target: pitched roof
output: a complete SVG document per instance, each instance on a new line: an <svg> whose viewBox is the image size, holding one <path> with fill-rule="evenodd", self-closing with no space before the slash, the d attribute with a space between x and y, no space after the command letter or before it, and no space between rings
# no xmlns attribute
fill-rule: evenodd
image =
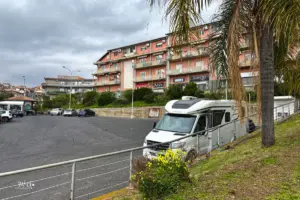
<svg viewBox="0 0 300 200"><path fill-rule="evenodd" d="M33 102L37 101L33 99L25 96L14 96L16 97L11 97L6 100L11 101L27 101Z"/></svg>

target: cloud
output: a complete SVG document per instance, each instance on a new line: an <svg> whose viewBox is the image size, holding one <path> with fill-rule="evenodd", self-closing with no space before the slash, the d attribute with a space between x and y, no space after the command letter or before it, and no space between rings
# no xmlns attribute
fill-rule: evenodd
<svg viewBox="0 0 300 200"><path fill-rule="evenodd" d="M162 23L163 9L154 9L150 12L149 6L145 0L64 0L57 1L49 0L0 0L0 82L10 82L14 84L23 84L23 80L22 76L26 75L26 86L33 86L38 85L43 82L44 77L54 77L58 75L65 75L69 73L61 67L64 65L74 70L80 69L81 71L78 75L88 78L92 78L90 74L97 69L92 64L109 49L162 36L169 31L167 22Z"/></svg>

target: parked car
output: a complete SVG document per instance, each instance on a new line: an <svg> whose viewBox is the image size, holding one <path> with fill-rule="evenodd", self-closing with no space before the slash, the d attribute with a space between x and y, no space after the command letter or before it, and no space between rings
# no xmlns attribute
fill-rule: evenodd
<svg viewBox="0 0 300 200"><path fill-rule="evenodd" d="M64 111L62 115L65 116L77 116L78 114L76 110L74 109L68 109Z"/></svg>
<svg viewBox="0 0 300 200"><path fill-rule="evenodd" d="M62 115L62 109L58 108L55 108L51 110L50 113L51 116L55 115L60 116L58 115Z"/></svg>
<svg viewBox="0 0 300 200"><path fill-rule="evenodd" d="M3 122L8 122L12 120L13 118L11 111L2 110L0 111L1 117Z"/></svg>
<svg viewBox="0 0 300 200"><path fill-rule="evenodd" d="M85 110L80 110L78 114L78 117L85 116L83 117L91 116L95 116L95 112L93 110L87 109L83 109Z"/></svg>
<svg viewBox="0 0 300 200"><path fill-rule="evenodd" d="M24 113L20 110L18 110L14 109L16 110L11 110L13 117L23 117L24 115Z"/></svg>

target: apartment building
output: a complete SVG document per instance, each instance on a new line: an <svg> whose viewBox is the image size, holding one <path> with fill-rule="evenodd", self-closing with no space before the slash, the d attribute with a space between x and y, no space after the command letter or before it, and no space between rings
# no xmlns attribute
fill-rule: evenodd
<svg viewBox="0 0 300 200"><path fill-rule="evenodd" d="M97 67L98 71L94 74L97 78L96 85L96 90L99 92L109 91L118 92L134 88L147 87L151 88L156 92L163 92L165 88L172 84L179 84L183 86L190 82L195 82L201 90L207 90L212 88L210 83L217 80L217 74L214 70L213 63L213 58L208 49L214 45L214 38L209 36L217 31L214 24L206 24L192 28L191 42L184 46L176 47L174 41L172 33L167 34L163 37L109 50L96 62L94 63ZM249 87L253 85L253 77L255 74L251 72L250 68L251 60L251 54L249 50L249 40L246 35L241 41L240 62L241 74L245 86Z"/></svg>
<svg viewBox="0 0 300 200"><path fill-rule="evenodd" d="M44 90L45 94L51 97L53 97L59 94L63 94L70 93L70 89L72 94L79 93L83 93L85 92L94 90L95 85L94 80L95 79L86 79L79 76L62 76L60 75L55 78L46 77L44 78L45 82L43 83L42 84L42 89Z"/></svg>

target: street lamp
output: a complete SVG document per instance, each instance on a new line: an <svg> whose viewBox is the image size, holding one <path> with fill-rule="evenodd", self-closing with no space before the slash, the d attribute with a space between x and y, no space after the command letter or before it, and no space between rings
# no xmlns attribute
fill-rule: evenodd
<svg viewBox="0 0 300 200"><path fill-rule="evenodd" d="M69 101L69 110L71 107L71 103L72 95L71 97L72 93L72 84L70 84L70 88ZM72 76L72 71L66 67L64 66L62 66L63 68L69 71L71 76ZM75 72L81 72L79 70Z"/></svg>
<svg viewBox="0 0 300 200"><path fill-rule="evenodd" d="M24 81L24 96L26 96L25 87L26 87L25 84L25 76L22 76Z"/></svg>
<svg viewBox="0 0 300 200"><path fill-rule="evenodd" d="M133 109L134 105L133 107L134 103L134 71L135 69L134 64L134 60L132 60L132 68L133 72L132 75L133 79L132 86L132 103L131 114L131 118L134 118L133 111Z"/></svg>

